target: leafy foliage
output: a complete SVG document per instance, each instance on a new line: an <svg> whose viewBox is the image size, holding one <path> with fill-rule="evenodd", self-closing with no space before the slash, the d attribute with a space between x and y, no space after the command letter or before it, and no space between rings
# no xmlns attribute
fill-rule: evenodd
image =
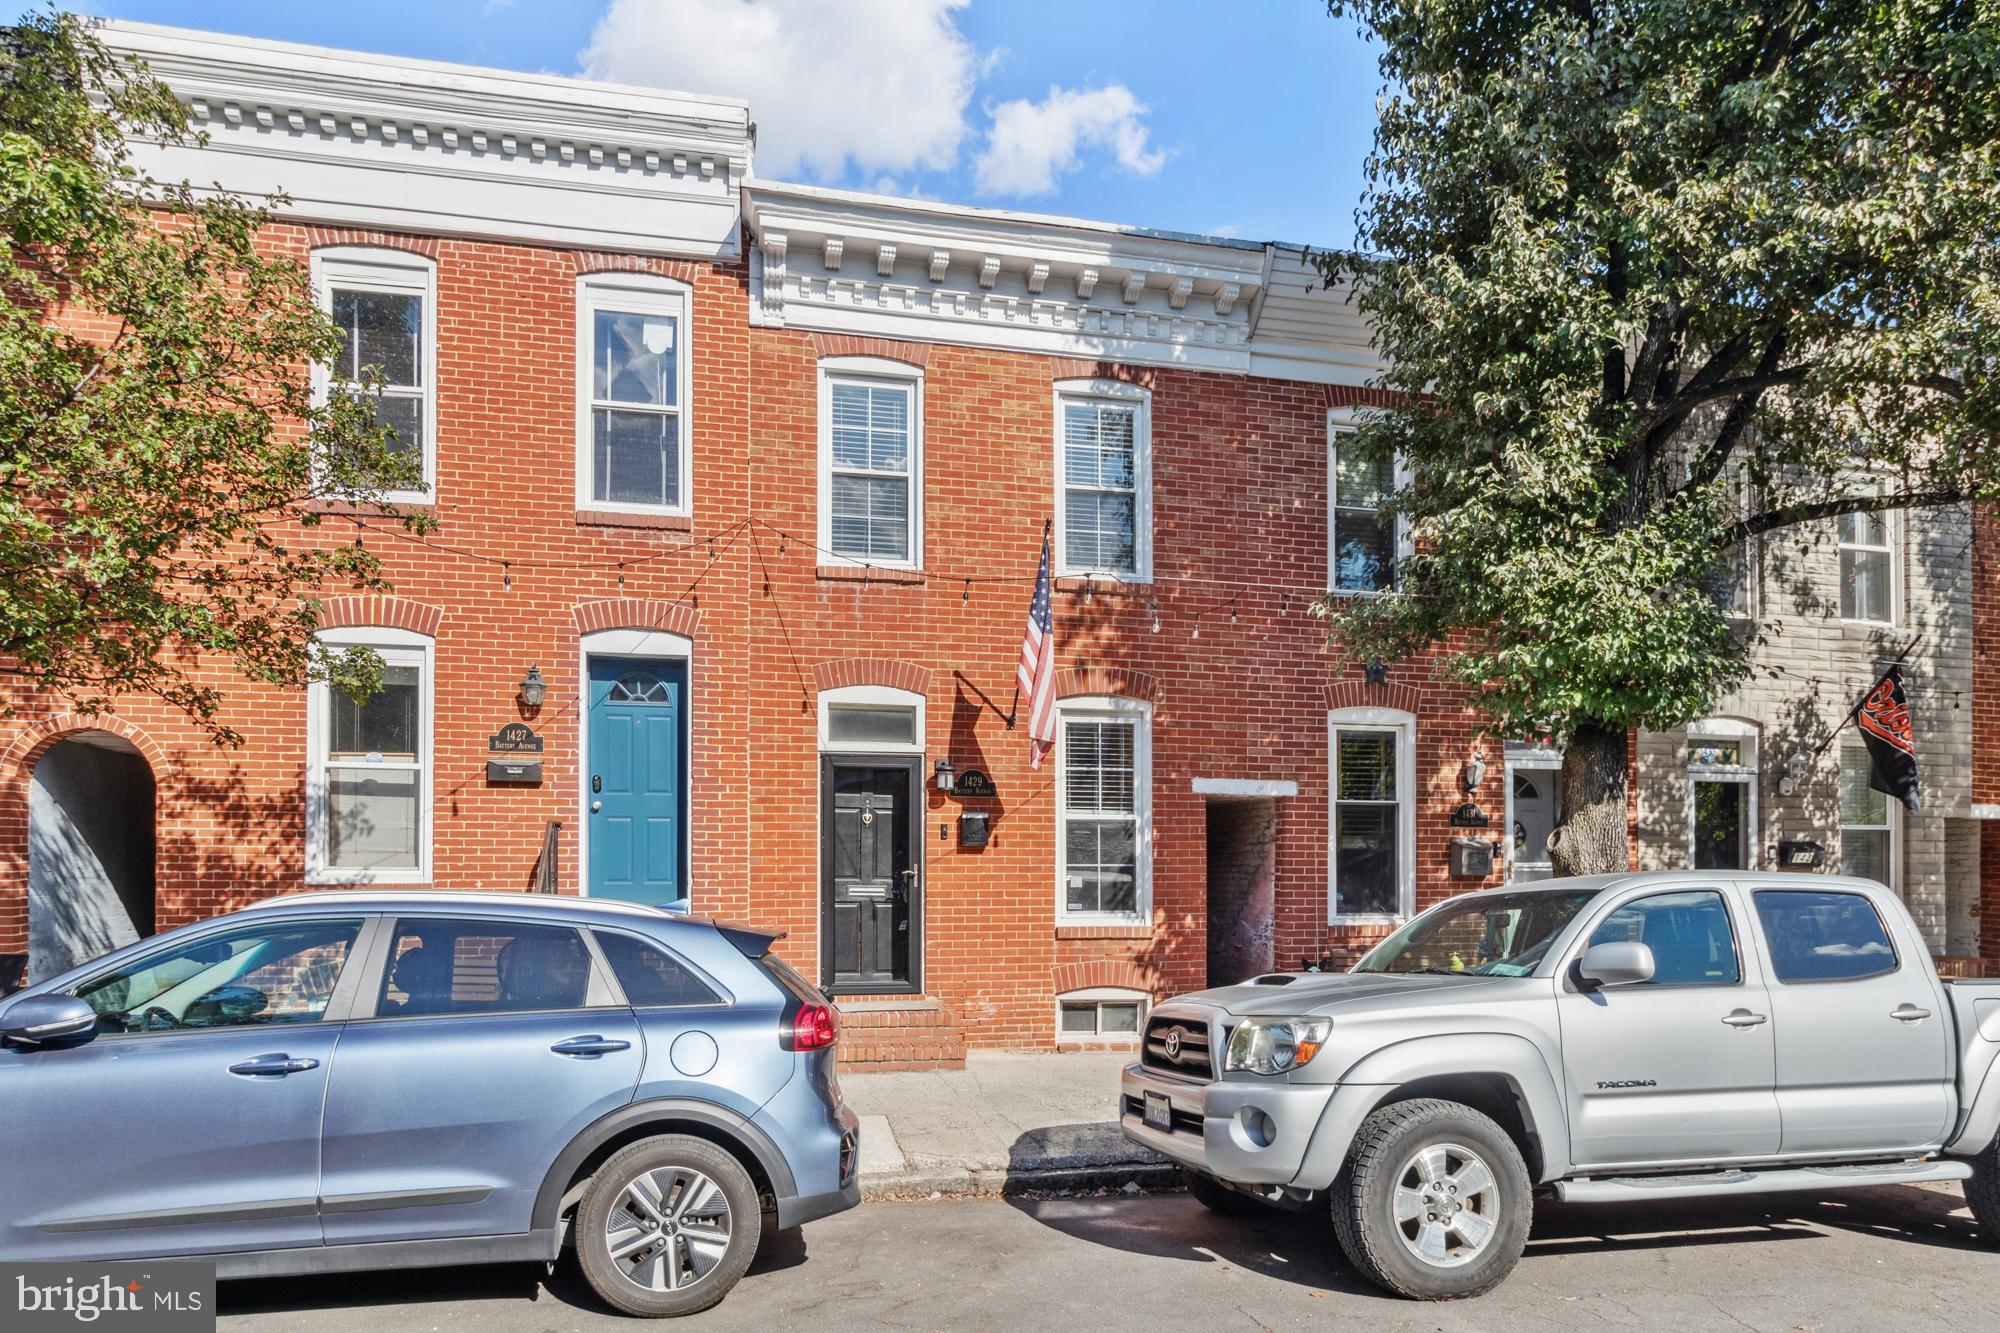
<svg viewBox="0 0 2000 1333"><path fill-rule="evenodd" d="M1746 672L1746 643L1715 596L1745 538L1855 512L2000 495L2000 175L2000 10L1982 0L1888 0L1820 5L1739 0L1331 0L1378 42L1387 89L1360 224L1366 256L1323 256L1329 281L1353 282L1404 406L1373 416L1350 447L1405 459L1412 479L1395 500L1416 541L1392 598L1329 599L1330 629L1353 656L1409 657L1458 632L1451 669L1502 735L1562 737L1678 725L1701 715Z"/></svg>
<svg viewBox="0 0 2000 1333"><path fill-rule="evenodd" d="M332 360L341 336L315 304L304 264L260 253L256 239L267 214L239 200L149 180L131 164L127 136L187 142L187 115L168 89L136 64L116 59L75 16L41 12L0 33L0 222L9 246L0 256L0 674L64 696L81 712L110 712L122 694L164 699L222 742L238 739L217 717L221 691L197 672L202 656L231 660L250 679L294 685L321 674L353 693L373 690L381 663L367 652L319 655L310 641L322 586L386 587L374 556L357 546L300 537L318 523L317 500L363 501L416 482L416 467L376 417L370 385L314 403L307 366Z"/></svg>

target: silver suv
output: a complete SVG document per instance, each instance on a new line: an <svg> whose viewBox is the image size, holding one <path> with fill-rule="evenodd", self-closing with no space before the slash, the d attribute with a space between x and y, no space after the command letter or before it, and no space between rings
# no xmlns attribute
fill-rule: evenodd
<svg viewBox="0 0 2000 1333"><path fill-rule="evenodd" d="M1984 1236L1999 1234L2000 981L1940 981L1918 929L1894 894L1872 881L1783 874L1675 872L1567 879L1452 898L1408 922L1345 974L1276 974L1162 1003L1148 1017L1140 1061L1123 1074L1120 1113L1125 1135L1188 1166L1195 1194L1214 1210L1329 1207L1341 1247L1359 1271L1390 1291L1427 1300L1476 1295L1501 1282L1523 1252L1536 1190L1584 1203L1828 1190L1919 1181L1962 1181Z"/></svg>

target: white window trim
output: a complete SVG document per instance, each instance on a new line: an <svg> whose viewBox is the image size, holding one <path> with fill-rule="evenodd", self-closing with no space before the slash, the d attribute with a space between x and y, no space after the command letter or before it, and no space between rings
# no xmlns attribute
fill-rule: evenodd
<svg viewBox="0 0 2000 1333"><path fill-rule="evenodd" d="M1337 586L1338 543L1337 464L1339 438L1356 430L1365 419L1366 410L1343 406L1327 410L1326 480L1327 512L1326 516L1327 588L1330 594L1345 597L1379 597L1394 591L1401 574L1392 571L1392 586L1387 589L1342 589ZM1414 549L1407 517L1399 513L1395 518L1392 538L1397 570ZM1411 474L1405 459L1399 454L1392 470L1392 483L1399 491L1408 484Z"/></svg>
<svg viewBox="0 0 2000 1333"><path fill-rule="evenodd" d="M1415 914L1415 762L1416 716L1396 709L1364 707L1330 710L1327 715L1328 826L1327 831L1327 924L1332 925L1365 925L1398 923ZM1343 729L1370 730L1392 730L1398 733L1396 742L1399 860L1397 872L1398 911L1394 913L1342 913L1338 911L1337 861L1337 732Z"/></svg>
<svg viewBox="0 0 2000 1333"><path fill-rule="evenodd" d="M925 696L913 692L890 686L858 685L830 688L819 692L817 702L819 750L824 753L864 752L851 745L833 743L830 736L829 713L836 706L903 707L914 711L914 741L910 743L877 743L866 747L865 753L923 754L925 750Z"/></svg>
<svg viewBox="0 0 2000 1333"><path fill-rule="evenodd" d="M1724 718L1693 722L1686 729L1687 744L1703 739L1722 739L1739 741L1739 755L1748 759L1735 765L1698 765L1687 761L1685 844L1689 868L1693 867L1695 855L1696 812L1694 789L1696 782L1735 782L1747 788L1746 828L1745 832L1747 851L1745 870L1758 870L1761 857L1761 830L1759 800L1759 764L1761 759L1758 728L1752 723Z"/></svg>
<svg viewBox="0 0 2000 1333"><path fill-rule="evenodd" d="M586 511L685 516L693 513L694 494L693 451L694 405L691 400L691 371L695 341L692 288L686 283L652 274L625 272L583 274L577 278L575 323L576 415L575 508ZM669 505L603 501L594 499L593 370L594 315L599 309L669 316L677 319L676 396L680 489L679 504Z"/></svg>
<svg viewBox="0 0 2000 1333"><path fill-rule="evenodd" d="M1760 537L1751 534L1740 543L1740 557L1744 579L1744 608L1740 611L1724 608L1729 619L1742 625L1758 621L1761 611L1761 554ZM1735 468L1733 473L1736 501L1736 515L1739 520L1749 517L1753 510L1752 481L1748 465Z"/></svg>
<svg viewBox="0 0 2000 1333"><path fill-rule="evenodd" d="M1504 798L1504 845L1506 849L1505 881L1512 882L1521 863L1514 855L1513 836L1515 821L1514 776L1520 770L1551 775L1559 779L1563 760L1563 748L1556 746L1509 742L1506 746L1503 768ZM1540 858L1527 859L1527 863L1539 867L1546 865L1553 871L1553 856L1544 850Z"/></svg>
<svg viewBox="0 0 2000 1333"><path fill-rule="evenodd" d="M819 457L818 542L821 562L835 566L911 569L923 568L923 440L924 374L922 368L880 357L829 357L818 362L818 442ZM832 389L835 381L902 387L909 396L908 542L909 558L903 560L861 559L834 553L832 527Z"/></svg>
<svg viewBox="0 0 2000 1333"><path fill-rule="evenodd" d="M411 631L390 628L348 627L317 633L318 643L333 650L361 646L380 651L389 662L414 660L420 669L420 713L418 810L419 823L418 864L415 868L355 869L328 866L328 714L330 686L324 680L310 683L307 690L306 883L317 885L358 884L418 884L431 882L435 833L434 806L435 751L434 742L435 646L433 639Z"/></svg>
<svg viewBox="0 0 2000 1333"><path fill-rule="evenodd" d="M333 287L420 296L423 302L419 352L423 394L421 468L420 488L385 492L379 498L392 504L429 503L435 499L437 463L437 303L435 262L424 256L387 248L363 246L324 247L311 253L310 273L315 298L323 312L331 314ZM315 363L310 374L314 406L325 405L333 379L329 366Z"/></svg>
<svg viewBox="0 0 2000 1333"><path fill-rule="evenodd" d="M1837 818L1836 829L1843 841L1841 852L1844 861L1844 841L1847 829L1852 828L1868 831L1884 828L1888 836L1888 888L1900 896L1902 891L1902 851L1904 808L1900 801L1884 794L1886 825L1849 824ZM1839 747L1837 773L1843 766L1848 745L1844 743ZM1863 744L1862 749L1865 757L1866 749Z"/></svg>
<svg viewBox="0 0 2000 1333"><path fill-rule="evenodd" d="M1116 380L1096 379L1057 380L1053 399L1054 451L1054 577L1099 577L1119 582L1147 584L1153 582L1153 500L1150 392L1142 387ZM1064 406L1071 402L1094 404L1117 402L1136 404L1134 439L1135 570L1123 571L1070 565L1067 558Z"/></svg>
<svg viewBox="0 0 2000 1333"><path fill-rule="evenodd" d="M1142 1038L1153 997L1147 992L1120 987L1089 987L1062 993L1056 996L1054 1014L1057 1043L1078 1043L1112 1041L1130 1041L1136 1044ZM1138 1022L1136 1030L1130 1033L1105 1033L1100 1030L1091 1034L1067 1033L1062 1028L1062 1011L1065 1003L1105 1003L1136 1003L1138 1007Z"/></svg>
<svg viewBox="0 0 2000 1333"><path fill-rule="evenodd" d="M628 629L596 631L578 637L577 684L578 739L576 840L577 894L589 897L589 851L590 775L588 693L590 664L593 658L627 658L653 660L679 660L686 663L687 693L684 703L689 750L687 761L690 789L694 781L693 743L696 702L692 639L671 632ZM691 911L695 896L695 859L688 856L688 883L682 906L665 908L670 911ZM693 798L691 789L681 836L692 849Z"/></svg>
<svg viewBox="0 0 2000 1333"><path fill-rule="evenodd" d="M1889 572L1888 618L1880 620L1864 617L1842 617L1842 624L1895 627L1903 624L1906 593L1905 510L1898 508L1878 512L1884 521L1886 546L1870 546L1846 542L1841 531L1841 518L1834 519L1835 559L1835 597L1839 597L1843 575L1840 567L1848 550L1886 553ZM1862 488L1872 493L1879 492L1879 486L1864 482Z"/></svg>
<svg viewBox="0 0 2000 1333"><path fill-rule="evenodd" d="M1057 702L1055 857L1055 902L1058 925L1129 925L1150 923L1153 869L1152 706L1144 701L1121 696L1074 696ZM1082 717L1137 717L1134 763L1136 877L1135 910L1131 912L1073 912L1067 909L1067 754L1065 720Z"/></svg>

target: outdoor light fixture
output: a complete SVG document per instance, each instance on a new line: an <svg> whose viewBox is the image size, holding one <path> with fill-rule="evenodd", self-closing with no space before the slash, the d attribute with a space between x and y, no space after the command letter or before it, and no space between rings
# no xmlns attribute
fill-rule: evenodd
<svg viewBox="0 0 2000 1333"><path fill-rule="evenodd" d="M1469 794L1473 792L1483 783L1487 769L1483 754L1475 751L1465 762L1462 770L1461 779L1464 790Z"/></svg>
<svg viewBox="0 0 2000 1333"><path fill-rule="evenodd" d="M528 710L538 709L544 701L546 690L546 683L540 673L538 665L532 665L519 683L518 689L520 702Z"/></svg>
<svg viewBox="0 0 2000 1333"><path fill-rule="evenodd" d="M940 793L950 793L953 788L955 773L954 768L948 757L940 757L934 765L935 784Z"/></svg>

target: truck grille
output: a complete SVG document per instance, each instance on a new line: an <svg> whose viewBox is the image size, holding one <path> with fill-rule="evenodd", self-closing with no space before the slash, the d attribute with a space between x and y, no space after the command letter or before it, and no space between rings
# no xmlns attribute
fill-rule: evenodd
<svg viewBox="0 0 2000 1333"><path fill-rule="evenodd" d="M1155 1015L1148 1021L1141 1062L1143 1066L1197 1081L1212 1081L1214 1071L1209 1031L1207 1021L1166 1015Z"/></svg>

